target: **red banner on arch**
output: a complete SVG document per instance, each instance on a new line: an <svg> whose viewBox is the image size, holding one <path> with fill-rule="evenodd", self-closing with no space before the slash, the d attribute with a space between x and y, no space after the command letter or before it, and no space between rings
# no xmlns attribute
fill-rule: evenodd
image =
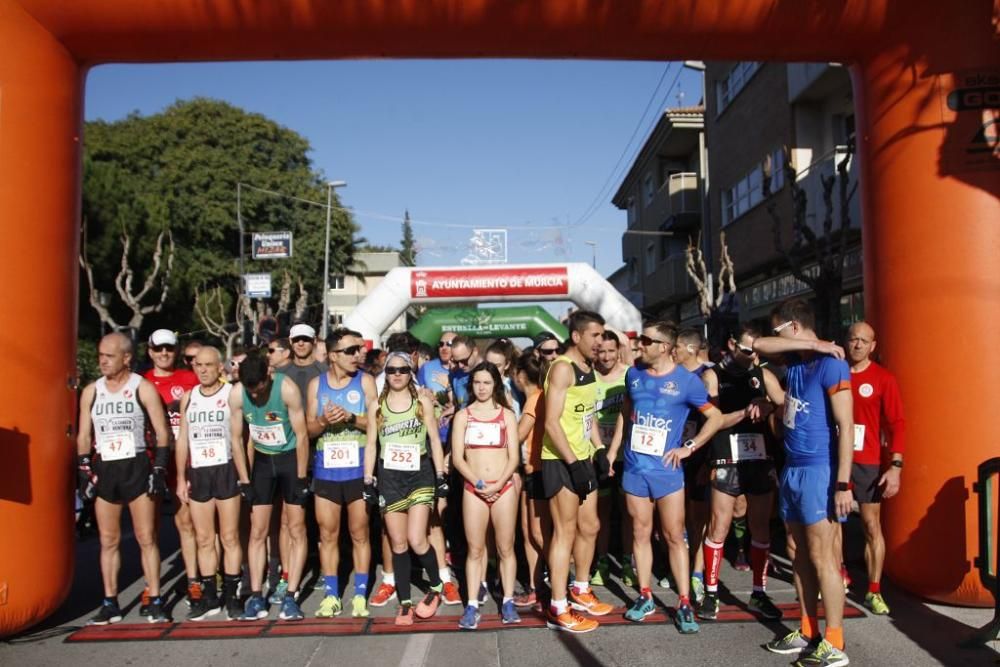
<svg viewBox="0 0 1000 667"><path fill-rule="evenodd" d="M412 298L455 298L514 295L519 296L536 296L569 295L568 273L565 267L539 268L497 268L481 269L415 270L411 273L410 293Z"/></svg>

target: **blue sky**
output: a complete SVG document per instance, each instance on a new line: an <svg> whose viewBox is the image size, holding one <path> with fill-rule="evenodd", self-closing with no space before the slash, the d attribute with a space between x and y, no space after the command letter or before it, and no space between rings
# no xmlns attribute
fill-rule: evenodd
<svg viewBox="0 0 1000 667"><path fill-rule="evenodd" d="M606 276L621 265L620 240L626 218L609 201L661 108L698 103L701 85L698 73L660 62L465 60L427 61L370 60L364 61L142 65L110 65L92 69L87 80L86 119L116 120L135 110L143 114L156 113L176 100L204 96L225 100L248 111L262 113L310 140L314 165L330 179L349 182L339 193L343 204L353 209L363 235L373 243L399 245L402 212L409 209L420 250L419 265L455 264L463 257L474 227L507 228L509 262L591 261L592 248L583 241L597 241L597 269ZM585 220L581 220L595 201L597 209Z"/></svg>

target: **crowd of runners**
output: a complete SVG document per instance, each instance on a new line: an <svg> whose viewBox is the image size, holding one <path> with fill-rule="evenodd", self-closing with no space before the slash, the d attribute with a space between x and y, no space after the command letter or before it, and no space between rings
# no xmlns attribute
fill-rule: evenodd
<svg viewBox="0 0 1000 667"><path fill-rule="evenodd" d="M602 616L623 612L594 592L614 576L636 596L623 615L637 624L655 612L653 571L669 571L662 583L677 592L673 621L681 634L694 633L720 613L720 567L728 540L736 568L753 570L749 609L771 621L783 614L766 593L773 525L782 520L802 616L800 628L767 644L768 651L799 656L802 665L847 665L842 622L847 577L842 562L841 526L856 501L863 521L868 582L865 603L876 614L890 613L879 587L884 556L879 503L899 491L905 433L898 389L891 373L872 360L876 332L863 321L850 327L843 346L818 338L810 305L792 299L775 310L764 331L748 323L731 332L722 350L709 351L701 331L653 320L631 335L609 329L598 313L579 310L568 316L566 341L544 333L521 351L504 338L481 348L474 339L446 331L433 349L408 333L394 334L373 351L358 332L338 328L320 342L309 324L295 324L284 337L226 359L219 349L159 329L145 345L152 367L139 376L133 340L117 332L99 342L100 379L82 389L78 441L78 487L82 502L92 505L100 538L104 598L92 624L120 622L118 592L122 511L128 507L146 581L139 612L151 622L167 622L158 541L161 502L172 501L186 576L187 619L264 620L275 604L281 621L302 619L299 596L306 582L323 593L316 617L362 616L395 600L397 625L433 618L441 605L463 605L458 627L474 631L492 594L503 623L518 623L526 608L543 614L549 629L578 633L595 630ZM817 618L820 598L826 619L822 635ZM353 572L350 588L339 581L344 572Z"/></svg>

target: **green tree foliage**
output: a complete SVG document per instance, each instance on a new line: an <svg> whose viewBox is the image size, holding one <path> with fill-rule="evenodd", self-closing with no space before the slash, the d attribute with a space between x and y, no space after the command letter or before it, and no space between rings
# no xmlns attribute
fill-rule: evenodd
<svg viewBox="0 0 1000 667"><path fill-rule="evenodd" d="M323 175L314 169L309 154L311 147L305 138L261 115L249 113L224 102L201 98L175 103L159 114L143 117L136 113L116 122L97 121L86 123L83 180L83 217L87 255L93 267L98 290L112 293L112 312L124 313L111 284L121 264L121 233L124 228L133 238L129 260L139 282L144 278L158 233L168 227L177 246L169 297L163 312L145 321L140 337L160 325L187 332L202 328L193 315L194 290L220 286L235 295L239 286L238 267L237 183L243 183L240 210L246 232L245 256L246 272L271 272L276 291L284 269L303 282L315 311L308 315L318 319L321 296L327 193ZM331 273L344 273L351 264L358 245L357 228L335 196L331 229ZM290 260L250 260L249 235L254 231L293 231L295 256ZM99 321L81 294L82 333L95 336Z"/></svg>
<svg viewBox="0 0 1000 667"><path fill-rule="evenodd" d="M404 213L404 219L402 225L402 233L400 259L403 265L412 267L416 265L416 258L415 240L408 210Z"/></svg>

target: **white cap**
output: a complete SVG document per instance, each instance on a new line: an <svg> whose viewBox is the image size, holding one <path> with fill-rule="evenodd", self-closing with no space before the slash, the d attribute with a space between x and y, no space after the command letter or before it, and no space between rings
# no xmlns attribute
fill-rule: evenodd
<svg viewBox="0 0 1000 667"><path fill-rule="evenodd" d="M175 333L167 329L158 329L152 333L149 339L149 344L155 346L166 345L177 346L177 338Z"/></svg>
<svg viewBox="0 0 1000 667"><path fill-rule="evenodd" d="M289 339L293 339L299 337L307 337L313 339L317 336L314 328L307 324L300 323L292 326L289 332Z"/></svg>

